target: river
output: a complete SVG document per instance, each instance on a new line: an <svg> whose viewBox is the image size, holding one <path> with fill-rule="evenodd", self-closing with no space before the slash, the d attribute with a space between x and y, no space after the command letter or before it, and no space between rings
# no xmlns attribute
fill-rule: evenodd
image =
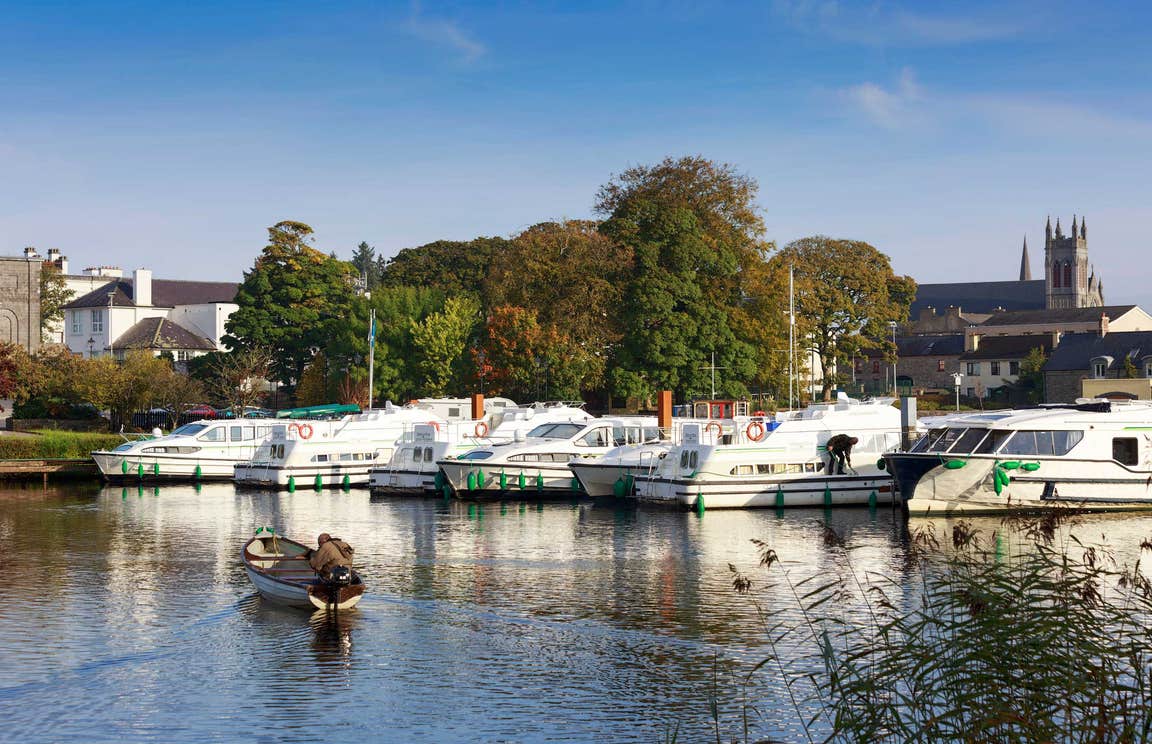
<svg viewBox="0 0 1152 744"><path fill-rule="evenodd" d="M747 676L773 650L800 661L808 650L769 644L760 611L796 612L795 598L758 566L757 538L777 551L791 580L873 573L890 578L897 588L915 580L906 564L907 532L903 517L889 508L691 513L653 507L572 502L471 504L437 499L370 496L365 490L283 493L236 490L231 485L128 487L66 486L0 489L0 543L6 578L0 586L0 661L7 672L0 681L0 713L5 739L27 741L373 741L644 742L717 740L806 740L781 679L769 669ZM309 543L323 530L350 541L369 590L359 607L332 621L322 614L270 606L255 594L238 559L240 547L261 525ZM1101 521L1129 543L1152 532L1152 518ZM734 592L730 564L754 579L749 594ZM825 542L826 527L844 540L840 546Z"/></svg>

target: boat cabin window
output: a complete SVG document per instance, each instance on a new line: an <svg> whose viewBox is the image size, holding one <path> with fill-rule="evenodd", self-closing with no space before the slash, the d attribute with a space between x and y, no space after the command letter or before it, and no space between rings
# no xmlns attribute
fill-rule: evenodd
<svg viewBox="0 0 1152 744"><path fill-rule="evenodd" d="M143 449L143 452L148 453L183 454L192 454L197 452L201 449L199 447L183 446L167 446L165 447L148 447Z"/></svg>
<svg viewBox="0 0 1152 744"><path fill-rule="evenodd" d="M966 430L966 428L949 427L928 447L927 451L932 452L946 452L961 437Z"/></svg>
<svg viewBox="0 0 1152 744"><path fill-rule="evenodd" d="M433 447L424 447L424 460L427 462L432 462L434 458L433 455ZM371 453L365 453L365 460L371 460L372 458Z"/></svg>
<svg viewBox="0 0 1152 744"><path fill-rule="evenodd" d="M458 459L461 460L483 460L492 457L493 452L485 450L477 450L462 454Z"/></svg>
<svg viewBox="0 0 1152 744"><path fill-rule="evenodd" d="M940 429L931 429L911 447L910 452L921 452L928 451L929 447L946 431L941 427Z"/></svg>
<svg viewBox="0 0 1152 744"><path fill-rule="evenodd" d="M249 441L254 440L256 435L254 426L230 426L230 440L234 442L243 441Z"/></svg>
<svg viewBox="0 0 1152 744"><path fill-rule="evenodd" d="M317 462L328 462L330 457L326 454L320 454L313 456L312 461Z"/></svg>
<svg viewBox="0 0 1152 744"><path fill-rule="evenodd" d="M223 442L226 438L226 427L220 426L221 427L212 428L199 435L197 438L200 440L210 442Z"/></svg>
<svg viewBox="0 0 1152 744"><path fill-rule="evenodd" d="M1010 430L1002 430L992 429L973 451L975 454L988 454L996 451L1013 432Z"/></svg>
<svg viewBox="0 0 1152 744"><path fill-rule="evenodd" d="M534 438L567 439L575 435L583 428L581 425L570 423L551 423L547 424L543 424L530 430L526 436Z"/></svg>
<svg viewBox="0 0 1152 744"><path fill-rule="evenodd" d="M590 431L575 442L578 446L601 447L607 447L612 446L612 430L608 428L597 428Z"/></svg>
<svg viewBox="0 0 1152 744"><path fill-rule="evenodd" d="M409 460L417 462L421 461L422 455L422 448L404 448L401 452L400 457L400 461Z"/></svg>
<svg viewBox="0 0 1152 744"><path fill-rule="evenodd" d="M698 452L695 450L685 450L681 453L680 466L682 470L696 470L698 463Z"/></svg>
<svg viewBox="0 0 1152 744"><path fill-rule="evenodd" d="M1112 439L1112 458L1123 465L1134 466L1139 463L1139 454L1138 441L1136 438L1118 437Z"/></svg>
<svg viewBox="0 0 1152 744"><path fill-rule="evenodd" d="M1059 430L1053 431L1027 431L1021 430L1016 432L1000 449L997 454L1018 456L1033 455L1041 455L1060 456L1065 454L1073 448L1083 437L1083 432Z"/></svg>
<svg viewBox="0 0 1152 744"><path fill-rule="evenodd" d="M955 454L967 454L971 453L987 434L987 429L971 428L965 431L951 448L949 452Z"/></svg>
<svg viewBox="0 0 1152 744"><path fill-rule="evenodd" d="M280 459L284 459L284 454L285 448L284 444L279 444L272 447L273 457Z"/></svg>
<svg viewBox="0 0 1152 744"><path fill-rule="evenodd" d="M182 436L192 436L198 434L208 427L204 424L193 423L182 426L171 432L171 436L181 435Z"/></svg>
<svg viewBox="0 0 1152 744"><path fill-rule="evenodd" d="M730 472L731 475L752 475L754 471L754 467L751 465L737 465L732 468Z"/></svg>

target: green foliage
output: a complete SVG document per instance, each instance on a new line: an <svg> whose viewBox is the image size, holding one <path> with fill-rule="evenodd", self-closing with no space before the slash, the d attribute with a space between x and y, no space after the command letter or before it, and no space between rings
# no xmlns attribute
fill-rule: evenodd
<svg viewBox="0 0 1152 744"><path fill-rule="evenodd" d="M354 305L354 270L350 264L336 260L310 246L312 230L307 224L286 221L269 228L269 242L240 286L235 300L239 306L229 319L224 343L231 349L264 347L273 353L272 375L289 386L299 380L316 350L326 349L345 332L350 308Z"/></svg>
<svg viewBox="0 0 1152 744"><path fill-rule="evenodd" d="M404 249L386 263L379 277L380 285L387 287L421 287L439 289L445 294L468 293L479 293L486 277L488 267L495 255L507 248L508 240L496 237L480 237L468 242L440 240L414 248Z"/></svg>
<svg viewBox="0 0 1152 744"><path fill-rule="evenodd" d="M68 289L64 278L60 271L52 262L43 261L39 279L40 287L40 309L41 313L40 322L42 340L49 341L49 328L63 321L64 314L63 307L72 299L74 292Z"/></svg>
<svg viewBox="0 0 1152 744"><path fill-rule="evenodd" d="M14 343L0 342L0 398L11 398L19 401L26 400L30 391L30 385L33 373L32 368L32 361L24 347Z"/></svg>
<svg viewBox="0 0 1152 744"><path fill-rule="evenodd" d="M448 298L443 311L431 314L420 321L411 320L412 341L417 360L417 369L424 383L426 395L433 397L445 397L450 393L459 394L461 381L461 361L467 359L467 352L479 320L480 303L467 296Z"/></svg>
<svg viewBox="0 0 1152 744"><path fill-rule="evenodd" d="M1124 377L1128 379L1133 379L1139 376L1138 370L1131 356L1132 355L1126 355L1124 359Z"/></svg>
<svg viewBox="0 0 1152 744"><path fill-rule="evenodd" d="M374 399L378 401L389 399L398 402L420 397L423 386L418 367L417 355L412 335L413 323L419 323L445 306L445 296L442 291L423 287L391 287L381 286L372 294L371 305L376 311L376 337ZM364 359L362 368L366 371L367 342L362 340ZM368 326L365 318L362 338L366 339Z"/></svg>
<svg viewBox="0 0 1152 744"><path fill-rule="evenodd" d="M50 430L35 433L37 436L8 436L0 437L0 459L86 459L93 450L111 449L123 443L124 439L118 436L109 434L97 434Z"/></svg>
<svg viewBox="0 0 1152 744"><path fill-rule="evenodd" d="M505 306L492 309L485 331L482 366L485 371L487 389L519 399L578 399L585 383L594 373L598 363L589 352L553 326L542 326L533 311L514 306Z"/></svg>
<svg viewBox="0 0 1152 744"><path fill-rule="evenodd" d="M365 289L371 291L379 284L379 269L374 248L362 241L354 251L351 263L356 271L357 277L363 280Z"/></svg>
<svg viewBox="0 0 1152 744"><path fill-rule="evenodd" d="M778 285L777 293L787 294L788 266L794 269L797 334L799 346L809 345L815 350L823 370L822 396L826 401L841 379L829 371L848 369L852 359L864 348L886 348L891 355L889 323L905 320L917 285L910 277L899 277L893 273L888 257L867 243L819 236L793 241L770 259Z"/></svg>
<svg viewBox="0 0 1152 744"><path fill-rule="evenodd" d="M1020 373L1016 382L1017 387L1024 391L1029 403L1041 403L1044 399L1044 388L1043 367L1047 360L1046 356L1042 347L1036 347L1030 351L1020 365Z"/></svg>
<svg viewBox="0 0 1152 744"><path fill-rule="evenodd" d="M230 408L238 415L242 414L244 407L257 405L265 395L265 382L271 369L272 355L268 349L257 346L226 352L212 352L188 361L188 376L199 381L214 405Z"/></svg>
<svg viewBox="0 0 1152 744"><path fill-rule="evenodd" d="M643 392L644 396L669 388L679 397L710 395L711 355L716 357L718 394L737 397L747 393L743 382L755 374L752 348L736 337L729 316L742 300L739 281L740 267L760 256L763 225L754 202L757 184L728 165L719 165L697 156L627 170L599 190L597 211L608 216L600 231L634 257L626 279L620 311L623 339L613 359L619 369L611 374L618 394Z"/></svg>
<svg viewBox="0 0 1152 744"><path fill-rule="evenodd" d="M820 574L794 583L769 545L755 540L772 581L767 591L796 598L797 607L764 612L771 636L772 657L756 667L754 674L771 668L774 683L784 685L809 739L841 742L1111 742L1146 741L1152 724L1152 587L1140 565L1120 566L1109 546L1082 543L1064 529L1076 512L1058 510L1007 522L1008 530L990 535L985 543L966 521L951 525L951 549L940 548L932 523L912 537L910 570L918 570L918 579L898 583L854 567L842 537L825 527L824 543L850 571L841 579ZM776 650L806 648L810 656L788 663ZM738 591L750 592L752 580L737 572L733 584Z"/></svg>

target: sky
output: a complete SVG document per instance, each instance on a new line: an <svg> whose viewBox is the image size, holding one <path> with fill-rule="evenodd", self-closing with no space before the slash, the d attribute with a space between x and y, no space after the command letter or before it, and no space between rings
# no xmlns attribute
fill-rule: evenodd
<svg viewBox="0 0 1152 744"><path fill-rule="evenodd" d="M385 255L435 240L510 235L545 219L592 217L597 188L628 167L698 153L754 177L769 238L780 245L815 233L867 241L891 257L893 268L922 282L1016 279L1023 238L1028 239L1034 277L1040 278L1045 219L1087 217L1090 258L1103 282L1106 302L1152 305L1146 222L1152 215L1152 4L1034 2L840 2L833 0L574 2L213 2L0 1L0 255L18 255L26 245L63 250L75 269L98 264L151 268L158 278L239 281L266 243L266 228L285 218L311 224L318 248L348 258L361 240Z"/></svg>

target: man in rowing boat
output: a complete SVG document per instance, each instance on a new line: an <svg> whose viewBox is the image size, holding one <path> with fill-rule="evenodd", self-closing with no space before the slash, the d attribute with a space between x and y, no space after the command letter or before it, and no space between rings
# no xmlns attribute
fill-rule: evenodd
<svg viewBox="0 0 1152 744"><path fill-rule="evenodd" d="M311 567L323 577L327 577L330 571L337 566L351 567L354 550L350 545L338 538L332 537L327 533L322 533L317 538L318 548L310 551L308 560Z"/></svg>
<svg viewBox="0 0 1152 744"><path fill-rule="evenodd" d="M826 443L826 450L829 456L829 474L846 474L851 467L851 452L853 445L858 444L858 438L849 436L845 434L839 434L829 438Z"/></svg>

